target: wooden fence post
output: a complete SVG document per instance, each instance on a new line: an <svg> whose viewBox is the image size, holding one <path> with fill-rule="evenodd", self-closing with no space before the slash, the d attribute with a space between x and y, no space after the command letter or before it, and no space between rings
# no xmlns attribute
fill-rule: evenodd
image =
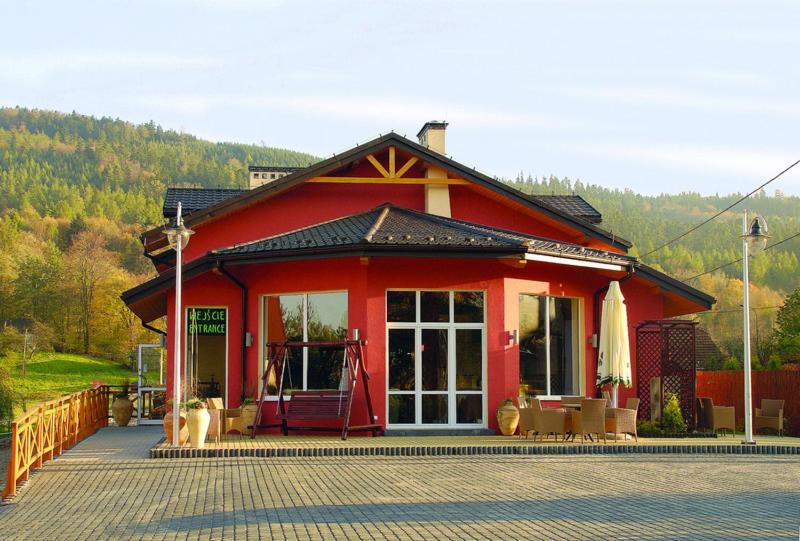
<svg viewBox="0 0 800 541"><path fill-rule="evenodd" d="M11 427L11 452L8 467L6 485L3 492L3 498L16 496L16 482L18 474L18 458L19 454L18 445L18 428L17 421L13 421Z"/></svg>

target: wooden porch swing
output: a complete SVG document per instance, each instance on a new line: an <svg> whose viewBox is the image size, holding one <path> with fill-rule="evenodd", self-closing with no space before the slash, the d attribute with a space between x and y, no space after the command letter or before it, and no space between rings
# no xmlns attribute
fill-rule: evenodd
<svg viewBox="0 0 800 541"><path fill-rule="evenodd" d="M271 342L267 343L268 353L268 362L262 378L263 383L256 416L250 438L255 438L257 429L279 427L284 435L288 435L289 431L329 431L339 427L294 425L293 421L339 421L341 425L341 439L346 440L349 432L360 431L369 431L374 436L383 434L383 427L375 422L368 383L369 377L363 362L363 340L342 340L340 341L300 342ZM289 349L304 347L327 348L341 348L344 352L342 364L342 379L339 390L293 390L287 407L283 391L284 369L289 361ZM350 426L352 403L359 375L360 375L364 389L369 419L372 424ZM280 424L262 424L263 410L267 402L270 373L274 370L278 388L278 394L276 414L280 413Z"/></svg>

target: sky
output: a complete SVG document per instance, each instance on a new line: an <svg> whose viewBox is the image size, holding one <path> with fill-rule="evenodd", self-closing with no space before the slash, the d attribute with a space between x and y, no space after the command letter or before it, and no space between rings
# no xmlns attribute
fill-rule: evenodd
<svg viewBox="0 0 800 541"><path fill-rule="evenodd" d="M447 151L454 159L494 176L512 178L518 174L555 175L648 194L694 191L706 194L748 192L800 158L800 66L798 62L800 2L673 1L589 2L415 1L309 2L272 0L30 1L4 3L0 50L0 106L20 106L113 117L139 123L150 121L211 140L263 144L328 156L392 130L413 138L426 120L448 120ZM800 165L770 187L800 196Z"/></svg>

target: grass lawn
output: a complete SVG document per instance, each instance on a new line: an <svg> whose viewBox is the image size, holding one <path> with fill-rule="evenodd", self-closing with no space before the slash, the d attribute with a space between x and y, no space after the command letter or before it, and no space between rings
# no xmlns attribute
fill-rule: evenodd
<svg viewBox="0 0 800 541"><path fill-rule="evenodd" d="M40 402L89 388L96 382L114 385L123 383L127 380L131 383L136 382L137 372L129 370L118 362L81 355L61 353L46 353L36 356L33 362L28 363L26 376L22 377L20 365L15 368L12 375L15 391L25 397L27 407L31 408ZM15 408L15 414L21 413L22 405L18 403Z"/></svg>

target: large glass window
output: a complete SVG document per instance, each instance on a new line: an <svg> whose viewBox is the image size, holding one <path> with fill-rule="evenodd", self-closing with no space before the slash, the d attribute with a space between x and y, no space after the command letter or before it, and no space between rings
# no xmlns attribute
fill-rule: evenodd
<svg viewBox="0 0 800 541"><path fill-rule="evenodd" d="M483 405L484 367L484 293L475 291L387 291L388 419L390 425L481 425L484 421Z"/></svg>
<svg viewBox="0 0 800 541"><path fill-rule="evenodd" d="M347 292L332 292L330 293L317 293L265 296L263 302L263 314L265 343L285 341L337 341L347 338ZM312 390L339 389L343 364L343 348L315 348L292 348L286 362L285 373L282 388L287 395L292 390ZM269 394L277 394L278 383L273 376L269 383ZM266 358L267 350L266 345L263 351Z"/></svg>
<svg viewBox="0 0 800 541"><path fill-rule="evenodd" d="M569 298L523 294L519 296L519 318L520 386L530 394L540 396L580 395L580 365L578 332L579 326L577 300Z"/></svg>

